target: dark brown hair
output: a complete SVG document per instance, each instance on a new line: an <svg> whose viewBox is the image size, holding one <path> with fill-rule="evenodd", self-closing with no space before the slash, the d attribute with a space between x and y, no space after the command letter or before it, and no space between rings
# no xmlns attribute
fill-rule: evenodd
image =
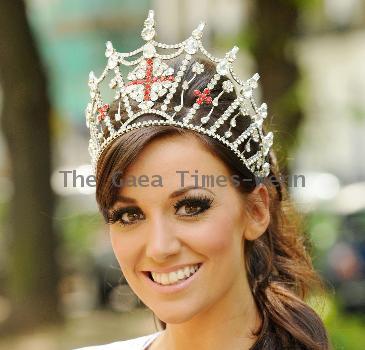
<svg viewBox="0 0 365 350"><path fill-rule="evenodd" d="M262 325L257 334L257 341L251 350L266 349L311 349L320 350L329 349L329 341L322 321L313 309L304 302L310 291L321 284L312 266L311 260L306 248L308 243L302 227L301 218L294 209L285 186L279 181L265 181L270 197L270 223L265 233L255 240L245 242L245 255L249 284L256 303L262 318ZM109 219L108 212L115 202L120 188L114 186L116 173L125 171L147 144L154 139L176 134L184 135L188 134L198 138L207 149L220 158L228 167L232 173L246 180L240 182L239 191L244 194L250 194L259 183L249 170L245 168L235 154L215 139L186 129L162 125L160 126L148 126L130 131L114 140L99 159L96 178L96 200L107 223ZM205 70L185 92L184 108L175 116L175 120L180 120L185 116L187 111L195 102L194 89L203 90L215 73L214 66L204 60ZM236 97L235 92L223 94L206 127L210 127L217 120ZM269 179L279 179L280 175L274 152L270 151L268 158L271 167ZM236 137L246 129L250 121L249 117L237 118L237 126L232 130L233 134L232 138ZM209 112L211 105L203 104L191 121L199 125L200 118ZM120 123L112 119L117 109L118 101L112 105L109 114L114 125L119 129ZM194 59L188 66L182 79L189 81L194 74L191 69ZM181 91L179 87L172 99L172 106L179 105ZM210 94L215 98L222 89L221 79ZM162 118L156 115L143 115L138 118L139 121ZM228 127L223 125L216 131L223 135ZM258 149L255 144L251 150L253 155ZM126 113L122 113L122 122L126 120ZM166 324L159 320L161 328L165 328ZM108 128L104 128L105 137L109 134ZM168 109L166 113L172 113L173 109ZM156 101L157 106L162 101ZM176 62L176 68L180 62Z"/></svg>

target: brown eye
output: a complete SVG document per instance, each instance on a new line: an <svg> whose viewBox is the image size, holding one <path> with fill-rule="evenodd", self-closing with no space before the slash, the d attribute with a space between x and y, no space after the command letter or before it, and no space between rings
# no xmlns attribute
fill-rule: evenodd
<svg viewBox="0 0 365 350"><path fill-rule="evenodd" d="M137 213L134 213L127 212L123 213L123 214L121 218L123 221L124 222L133 223L133 222L138 220L139 216Z"/></svg>
<svg viewBox="0 0 365 350"><path fill-rule="evenodd" d="M185 213L188 215L192 215L197 212L201 211L201 207L196 205L185 205L180 208L185 208ZM180 212L179 214L181 214Z"/></svg>
<svg viewBox="0 0 365 350"><path fill-rule="evenodd" d="M189 197L186 197L175 204L174 207L176 210L175 214L177 214L180 216L196 216L210 208L213 201L214 200L210 198L205 196L193 196Z"/></svg>
<svg viewBox="0 0 365 350"><path fill-rule="evenodd" d="M109 221L110 225L117 222L124 226L125 225L130 225L135 223L144 218L144 216L142 212L136 207L129 207L125 208L121 208L114 210L110 216Z"/></svg>

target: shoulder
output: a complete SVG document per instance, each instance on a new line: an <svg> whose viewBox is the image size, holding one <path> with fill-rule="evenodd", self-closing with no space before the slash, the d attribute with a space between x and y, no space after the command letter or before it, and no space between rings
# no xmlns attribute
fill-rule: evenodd
<svg viewBox="0 0 365 350"><path fill-rule="evenodd" d="M162 331L159 331L154 333L139 337L127 340L114 342L112 343L101 345L92 346L75 349L73 350L144 350L147 346L151 344L152 342Z"/></svg>

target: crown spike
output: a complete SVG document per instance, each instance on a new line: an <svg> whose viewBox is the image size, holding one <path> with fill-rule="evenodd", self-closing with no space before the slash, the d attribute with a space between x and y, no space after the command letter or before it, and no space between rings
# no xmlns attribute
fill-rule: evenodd
<svg viewBox="0 0 365 350"><path fill-rule="evenodd" d="M114 49L112 44L111 41L107 41L106 43L106 47L105 56L108 58L113 54L115 50Z"/></svg>
<svg viewBox="0 0 365 350"><path fill-rule="evenodd" d="M155 36L155 30L154 26L155 26L154 16L154 12L153 10L149 10L148 16L144 23L144 27L141 33L142 38L146 41L151 41Z"/></svg>
<svg viewBox="0 0 365 350"><path fill-rule="evenodd" d="M194 31L193 29L192 35L194 38L198 40L201 39L203 32L204 29L206 24L205 23L203 20Z"/></svg>
<svg viewBox="0 0 365 350"><path fill-rule="evenodd" d="M229 62L234 62L232 61L236 60L236 56L239 51L239 48L236 46L234 46L226 55L225 57L227 58Z"/></svg>

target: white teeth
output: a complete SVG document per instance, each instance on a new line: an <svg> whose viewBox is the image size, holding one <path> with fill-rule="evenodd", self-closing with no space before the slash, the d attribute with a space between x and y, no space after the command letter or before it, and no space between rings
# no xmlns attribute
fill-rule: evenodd
<svg viewBox="0 0 365 350"><path fill-rule="evenodd" d="M164 285L173 284L180 280L185 279L189 277L197 271L199 267L199 265L195 265L193 266L186 266L186 267L173 272L167 273L161 273L151 272L152 277L154 281Z"/></svg>
<svg viewBox="0 0 365 350"><path fill-rule="evenodd" d="M167 284L169 281L168 275L166 274L161 274L160 279L160 283L165 284Z"/></svg>
<svg viewBox="0 0 365 350"><path fill-rule="evenodd" d="M183 279L185 276L184 271L180 269L180 270L177 271L178 277L179 279Z"/></svg>

